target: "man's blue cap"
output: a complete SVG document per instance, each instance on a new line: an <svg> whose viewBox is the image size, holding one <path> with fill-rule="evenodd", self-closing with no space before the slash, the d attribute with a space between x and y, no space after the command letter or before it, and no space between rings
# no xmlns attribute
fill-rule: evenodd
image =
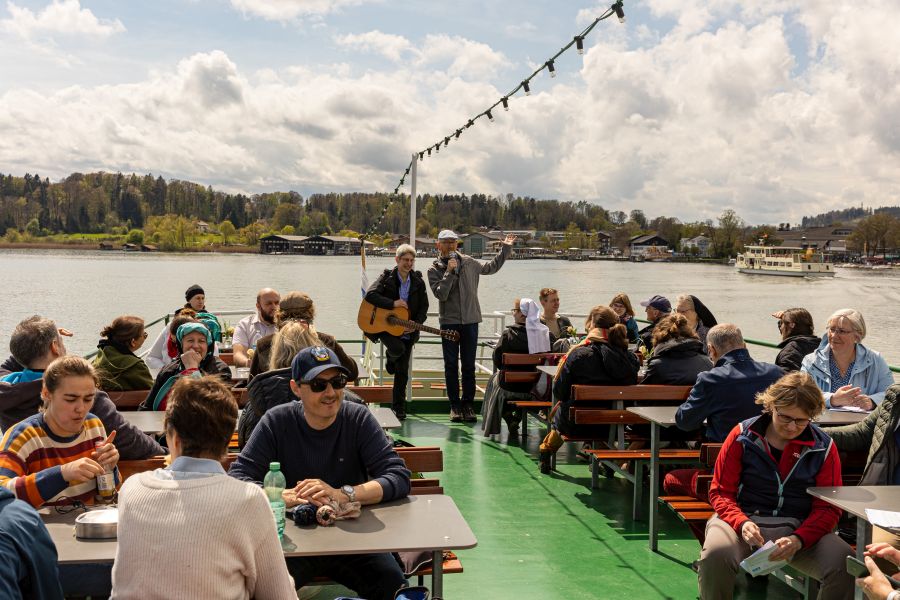
<svg viewBox="0 0 900 600"><path fill-rule="evenodd" d="M341 365L340 361L337 356L331 349L321 346L315 346L306 348L300 351L294 358L291 365L291 371L292 379L297 382L308 382L315 378L318 374L329 369L336 368L344 374L349 376L349 371Z"/></svg>
<svg viewBox="0 0 900 600"><path fill-rule="evenodd" d="M671 305L668 299L660 295L655 295L648 299L640 302L640 305L644 307L652 307L663 313L667 313L671 312Z"/></svg>

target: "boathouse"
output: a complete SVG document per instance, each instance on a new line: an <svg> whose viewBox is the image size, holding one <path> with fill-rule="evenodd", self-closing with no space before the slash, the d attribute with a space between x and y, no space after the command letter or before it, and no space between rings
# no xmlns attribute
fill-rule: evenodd
<svg viewBox="0 0 900 600"><path fill-rule="evenodd" d="M667 252L669 246L668 241L653 233L651 234L635 236L629 240L629 255L635 257L639 256L643 257L645 254L652 253Z"/></svg>
<svg viewBox="0 0 900 600"><path fill-rule="evenodd" d="M265 254L304 254L304 243L308 236L286 235L269 235L260 239L260 253Z"/></svg>

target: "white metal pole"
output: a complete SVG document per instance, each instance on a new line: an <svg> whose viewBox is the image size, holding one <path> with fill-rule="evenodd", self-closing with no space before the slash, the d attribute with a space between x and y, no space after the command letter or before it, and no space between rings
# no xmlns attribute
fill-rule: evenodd
<svg viewBox="0 0 900 600"><path fill-rule="evenodd" d="M416 189L417 179L417 168L418 154L413 152L411 168L410 217L410 224L409 228L410 234L410 243L415 249L416 229L416 203L417 193Z"/></svg>

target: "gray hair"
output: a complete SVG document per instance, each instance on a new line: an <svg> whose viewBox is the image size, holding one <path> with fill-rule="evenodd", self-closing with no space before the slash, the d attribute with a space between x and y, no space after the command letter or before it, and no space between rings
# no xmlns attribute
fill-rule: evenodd
<svg viewBox="0 0 900 600"><path fill-rule="evenodd" d="M707 334L707 344L714 347L718 355L722 356L733 350L746 347L741 331L736 325L729 323L723 323L715 326L710 329Z"/></svg>
<svg viewBox="0 0 900 600"><path fill-rule="evenodd" d="M833 323L843 318L850 322L853 329L858 335L860 340L864 339L867 331L864 319L861 313L854 309L847 308L835 311L828 319L826 325L827 327L831 327Z"/></svg>
<svg viewBox="0 0 900 600"><path fill-rule="evenodd" d="M60 337L55 322L39 315L35 315L20 322L13 331L10 339L9 346L12 356L24 367L29 368L42 358L46 356L52 343Z"/></svg>
<svg viewBox="0 0 900 600"><path fill-rule="evenodd" d="M413 246L409 244L402 244L396 249L395 256L398 258L403 256L407 254L411 254L414 258L417 256L417 252Z"/></svg>
<svg viewBox="0 0 900 600"><path fill-rule="evenodd" d="M688 303L691 310L695 310L694 300L691 295L685 294L680 294L677 298L674 304L676 307L683 302Z"/></svg>

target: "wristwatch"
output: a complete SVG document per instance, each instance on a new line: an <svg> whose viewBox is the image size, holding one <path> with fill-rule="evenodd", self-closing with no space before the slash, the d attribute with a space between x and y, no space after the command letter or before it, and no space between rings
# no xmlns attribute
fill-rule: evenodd
<svg viewBox="0 0 900 600"><path fill-rule="evenodd" d="M356 495L354 487L351 485L343 485L340 489L348 498L348 502L356 502Z"/></svg>

